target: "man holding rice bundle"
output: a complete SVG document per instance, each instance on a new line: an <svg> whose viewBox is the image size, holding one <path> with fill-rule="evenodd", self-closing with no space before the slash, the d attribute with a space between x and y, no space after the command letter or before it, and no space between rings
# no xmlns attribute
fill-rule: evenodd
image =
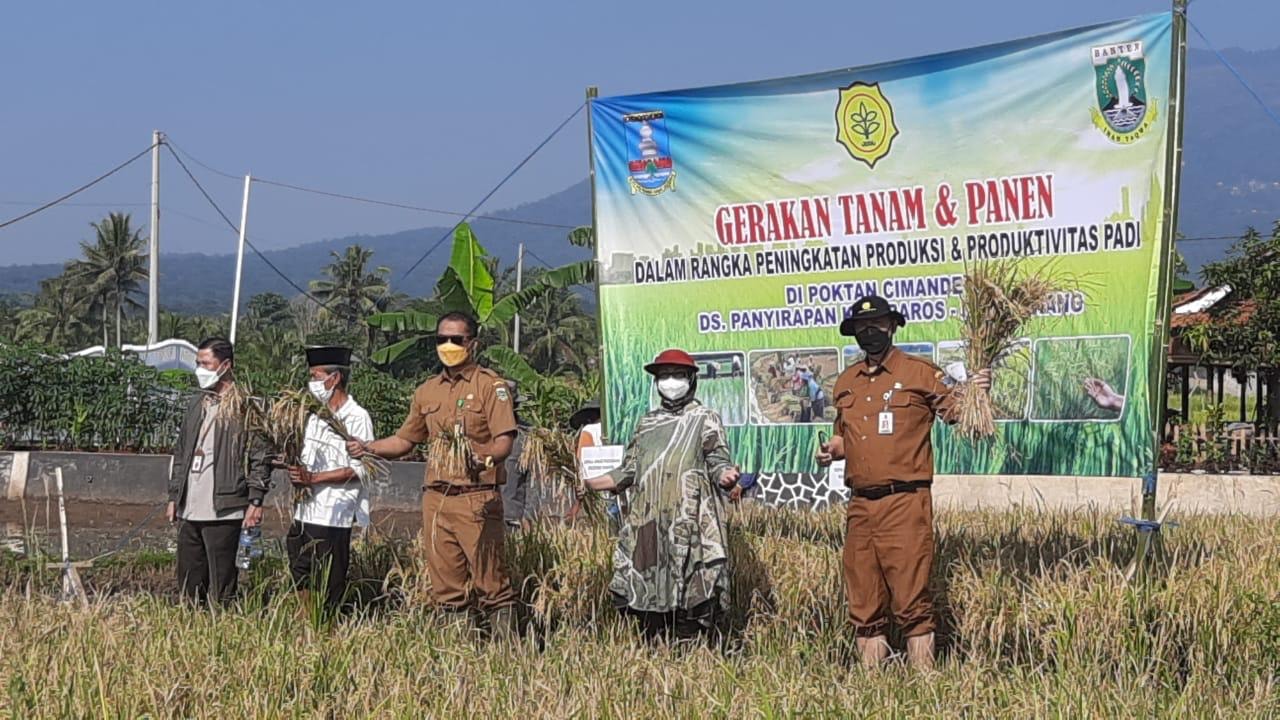
<svg viewBox="0 0 1280 720"><path fill-rule="evenodd" d="M333 610L339 608L345 595L353 525L367 526L369 522L368 497L363 484L368 478L364 464L349 455L344 439L314 413L307 421L300 465L289 467L290 483L307 491L295 506L294 519L286 540L293 582L304 597L314 589L323 589L327 606ZM373 425L368 412L348 394L352 350L342 347L312 347L305 350L310 374L308 389L313 397L332 412L333 417L350 436L361 441L373 440Z"/></svg>
<svg viewBox="0 0 1280 720"><path fill-rule="evenodd" d="M949 423L956 420L951 380L933 364L893 347L893 334L906 320L881 297L865 297L857 301L840 327L842 335L855 337L866 357L849 367L836 380L834 402L837 413L833 436L817 453L818 462L825 467L835 460L846 459L845 484L852 490L847 509L843 558L845 589L863 663L877 666L888 657L887 632L891 615L907 642L907 658L915 667L931 668L934 655L934 616L929 581L933 563L933 521L930 489L933 477L931 430L936 416ZM985 390L990 388L990 371L984 368L969 379L973 386Z"/></svg>
<svg viewBox="0 0 1280 720"><path fill-rule="evenodd" d="M510 456L517 428L511 392L502 377L475 362L478 326L474 317L453 311L440 317L436 331L437 354L445 370L416 388L406 420L395 435L369 443L347 442L349 453L358 458L369 452L391 460L410 453L417 444L430 441L423 499L423 532L427 570L435 600L457 620L465 620L473 606L487 616L493 635L509 639L515 631L514 594L503 560L505 528L501 486L505 479L504 461Z"/></svg>
<svg viewBox="0 0 1280 720"><path fill-rule="evenodd" d="M167 520L177 524L177 572L179 591L183 599L201 602L210 599L223 604L234 599L239 572L235 562L241 529L259 526L263 513L262 503L269 490L271 470L266 441L246 425L249 398L234 380L234 347L228 340L210 337L201 342L196 355L197 365L195 372L201 392L193 397L186 410L175 447L168 489Z"/></svg>

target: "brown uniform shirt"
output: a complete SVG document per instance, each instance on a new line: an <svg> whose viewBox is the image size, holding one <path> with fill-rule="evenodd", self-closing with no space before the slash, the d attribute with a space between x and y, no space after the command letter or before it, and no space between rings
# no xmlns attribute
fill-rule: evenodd
<svg viewBox="0 0 1280 720"><path fill-rule="evenodd" d="M471 363L452 375L442 373L427 380L415 390L408 415L396 435L413 443L424 443L429 437L461 427L476 454L482 457L489 454L490 444L501 435L516 432L517 426L510 391L504 379L489 369ZM491 468L477 468L467 474L456 477L426 477L426 483L497 485L505 481L504 463L498 462Z"/></svg>
<svg viewBox="0 0 1280 720"><path fill-rule="evenodd" d="M878 368L872 369L864 360L846 369L839 377L835 386L834 403L837 413L833 431L843 437L846 460L845 481L850 488L861 488L884 485L894 481L903 482L929 480L933 478L933 455L930 435L935 416L942 413L945 421L953 405L950 389L943 381L944 373L931 363L893 347ZM880 414L887 411L893 414L892 433L881 434Z"/></svg>

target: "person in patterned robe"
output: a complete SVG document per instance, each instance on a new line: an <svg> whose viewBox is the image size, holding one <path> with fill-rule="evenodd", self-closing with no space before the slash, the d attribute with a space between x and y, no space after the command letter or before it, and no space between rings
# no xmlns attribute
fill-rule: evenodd
<svg viewBox="0 0 1280 720"><path fill-rule="evenodd" d="M689 354L679 350L666 350L644 369L654 376L662 406L643 416L628 446L621 466L608 474L584 481L591 490L624 493L626 501L614 557L614 572L609 588L616 608L639 619L649 638L674 635L684 639L715 627L719 614L727 608L730 582L723 500L715 484L730 490L741 476L732 462L723 424L717 413L695 400L698 366Z"/></svg>

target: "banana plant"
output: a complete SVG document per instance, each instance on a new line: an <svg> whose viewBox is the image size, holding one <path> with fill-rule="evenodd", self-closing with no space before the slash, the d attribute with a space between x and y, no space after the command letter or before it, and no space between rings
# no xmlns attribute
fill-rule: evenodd
<svg viewBox="0 0 1280 720"><path fill-rule="evenodd" d="M482 330L501 329L535 300L552 290L594 282L594 262L582 261L549 270L518 292L495 297L496 283L488 265L490 257L467 224L463 222L455 230L450 261L436 286L434 295L425 305L425 309L378 313L368 318L367 322L373 327L395 335L412 334L376 351L372 355L373 361L380 364L391 363L420 344L428 344L435 332L438 319L445 314L456 311L466 312L476 318ZM580 246L589 241L589 229L579 227L570 234L570 241Z"/></svg>

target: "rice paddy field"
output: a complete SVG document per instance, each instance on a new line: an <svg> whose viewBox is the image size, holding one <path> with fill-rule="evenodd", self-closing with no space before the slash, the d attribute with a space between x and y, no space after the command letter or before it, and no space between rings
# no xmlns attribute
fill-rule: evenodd
<svg viewBox="0 0 1280 720"><path fill-rule="evenodd" d="M839 580L843 511L816 512L731 509L732 610L722 639L690 645L649 644L605 601L612 541L602 528L537 526L509 544L507 556L522 595L524 638L511 648L479 638L433 613L411 541L386 537L358 543L353 574L360 578L358 611L334 622L279 591L286 576L280 557L271 555L244 580L244 600L225 610L197 610L174 604L171 556L153 553L128 556L82 573L91 596L88 608L56 603L57 568L11 555L0 556L0 717L241 717L250 718L411 717L630 718L927 717L950 718L1101 717L1278 717L1280 707L1280 520L1189 516L1165 537L1161 554L1145 581L1124 579L1136 545L1134 531L1101 514L1018 511L1004 513L938 512L934 583L941 623L939 668L929 673L912 672L897 659L875 672L858 665Z"/></svg>
<svg viewBox="0 0 1280 720"><path fill-rule="evenodd" d="M743 425L747 422L746 381L744 377L720 377L713 379L699 379L697 397L704 404L716 410L726 425Z"/></svg>
<svg viewBox="0 0 1280 720"><path fill-rule="evenodd" d="M834 348L806 348L793 351L760 351L749 354L749 370L751 386L751 422L756 425L781 424L786 425L800 422L802 399L793 389L794 374L786 374L785 365L789 360L796 367L806 368L813 373L826 398L822 416L813 415L808 422L828 426L835 420L835 410L832 404L835 383L840 371L840 356Z"/></svg>
<svg viewBox="0 0 1280 720"><path fill-rule="evenodd" d="M1104 381L1120 395L1126 394L1130 345L1129 337L1101 337L1097 338L1049 339L1037 341L1035 351L1035 395L1032 412L1035 419L1070 420L1114 420L1120 417L1120 411L1099 407L1084 391L1084 382L1091 378Z"/></svg>

